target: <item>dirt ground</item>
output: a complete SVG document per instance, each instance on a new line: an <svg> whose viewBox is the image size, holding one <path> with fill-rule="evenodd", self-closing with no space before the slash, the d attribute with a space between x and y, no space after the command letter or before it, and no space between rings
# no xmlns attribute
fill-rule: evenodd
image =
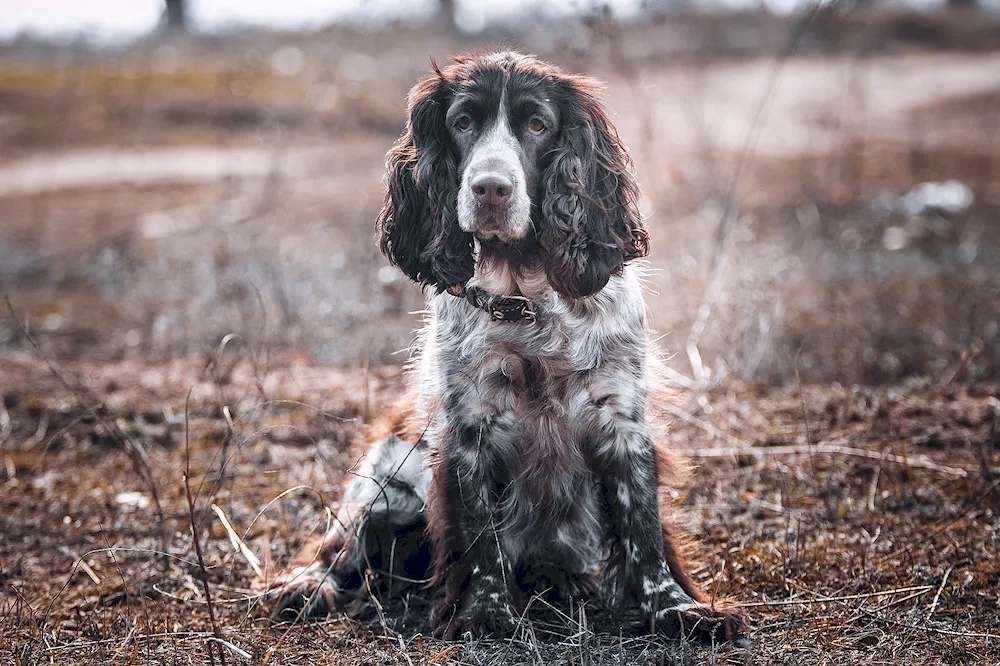
<svg viewBox="0 0 1000 666"><path fill-rule="evenodd" d="M183 473L188 467L215 614L224 639L251 657L225 650L234 663L331 664L546 664L747 663L770 664L992 664L997 660L1000 628L1000 389L996 384L957 386L919 380L877 389L826 387L770 390L735 384L678 402L669 438L698 465L685 501L685 522L703 540L706 558L696 575L714 591L745 602L752 619L751 646L702 645L619 630L604 610L592 607L552 608L537 600L511 640L446 644L428 637L427 600L418 588L364 618L300 624L271 622L248 587L254 572L223 526L223 517L265 567L279 567L309 535L325 527L341 485L356 461L359 429L364 419L397 393L401 380L398 366L348 372L277 361L271 371L242 357L233 368L182 361L160 366L130 363L68 366L59 370L72 392L37 359L20 354L0 362L6 443L0 500L0 557L4 587L0 646L18 663L203 663L211 627L191 536Z"/></svg>
<svg viewBox="0 0 1000 666"><path fill-rule="evenodd" d="M593 22L474 39L409 27L370 36L336 28L300 35L260 33L150 40L102 51L24 43L0 47L0 293L0 381L0 664L210 664L209 645L218 645L229 664L1000 664L1000 84L995 21L852 15L820 17L801 32L796 55L782 58L798 29L794 20L755 16L659 21L629 27ZM601 608L533 601L511 640L443 643L429 637L426 593L412 588L354 621L274 622L249 590L255 567L278 569L311 534L322 530L361 452L360 429L396 396L422 297L376 254L370 226L380 204L383 155L401 127L406 89L427 70L427 55L460 52L499 38L606 81L616 123L635 159L653 239L648 309L681 394L666 411L671 443L697 466L684 496L684 520L704 546L704 561L696 574L711 590L744 602L752 620L747 642L735 646L647 636ZM971 200L954 208L913 204L922 183L958 181ZM689 334L707 302L713 306L701 335ZM688 350L693 342L704 363L699 378ZM198 563L191 525L195 524L207 572ZM213 634L205 579L222 641Z"/></svg>

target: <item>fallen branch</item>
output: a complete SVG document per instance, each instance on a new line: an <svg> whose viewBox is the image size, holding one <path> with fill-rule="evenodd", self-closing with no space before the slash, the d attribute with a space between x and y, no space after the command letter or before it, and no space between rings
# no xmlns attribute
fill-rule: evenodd
<svg viewBox="0 0 1000 666"><path fill-rule="evenodd" d="M703 430L713 436L723 440L742 451L752 451L751 444L743 441L731 434L722 430L711 424L685 411L679 407L669 402L664 402L663 407L672 414L685 421ZM732 449L720 449L723 450L734 450Z"/></svg>
<svg viewBox="0 0 1000 666"><path fill-rule="evenodd" d="M934 588L926 585L892 589L876 592L830 597L816 597L804 599L790 599L760 602L752 602L740 603L744 607L770 607L794 605L808 605L818 603L825 603L874 598L910 592L917 592L924 593Z"/></svg>
<svg viewBox="0 0 1000 666"><path fill-rule="evenodd" d="M793 445L769 447L751 447L704 449L685 451L688 456L703 458L720 458L734 456L749 456L759 458L805 454L820 454L859 457L886 463L892 463L905 466L925 469L952 476L963 478L968 476L969 472L965 469L942 465L934 462L925 456L917 455L905 457L893 454L828 443L820 443L813 445Z"/></svg>
<svg viewBox="0 0 1000 666"><path fill-rule="evenodd" d="M235 550L241 553L259 578L263 576L259 559L250 549L245 542L236 532L221 508L215 503L210 506L217 515L222 523Z"/></svg>
<svg viewBox="0 0 1000 666"><path fill-rule="evenodd" d="M994 634L982 632L968 632L942 629L925 625L910 624L894 620L882 616L859 607L860 612L874 620L882 622L891 626L917 631L927 632L954 637L969 638L984 638L988 640L1000 639L1000 634Z"/></svg>
<svg viewBox="0 0 1000 666"><path fill-rule="evenodd" d="M754 455L754 450L751 444L742 440L731 434L685 411L679 407L669 402L663 402L664 408L671 413L685 421L703 430L714 437L725 440L742 452L746 451L750 455ZM791 469L778 461L774 461L776 466L781 472L795 477L805 483L814 483L812 479L797 470ZM698 451L687 453L698 458ZM707 455L702 457L713 457Z"/></svg>
<svg viewBox="0 0 1000 666"><path fill-rule="evenodd" d="M58 546L58 550L74 560L77 566L86 573L89 578L97 585L101 584L101 580L92 567L73 551L65 546Z"/></svg>
<svg viewBox="0 0 1000 666"><path fill-rule="evenodd" d="M147 634L134 634L133 641L153 641L163 639L169 639L176 642L180 641L199 640L211 637L208 632L162 632ZM81 650L119 642L119 638L110 638L46 647L45 651L51 654Z"/></svg>
<svg viewBox="0 0 1000 666"><path fill-rule="evenodd" d="M244 650L230 642L218 638L214 636L210 636L206 639L226 648L235 654L246 659L252 659L252 656ZM221 657L221 649L220 651L220 659Z"/></svg>
<svg viewBox="0 0 1000 666"><path fill-rule="evenodd" d="M941 595L944 588L953 569L951 565L947 570L938 589L934 597L926 618L928 622L934 613L938 604Z"/></svg>

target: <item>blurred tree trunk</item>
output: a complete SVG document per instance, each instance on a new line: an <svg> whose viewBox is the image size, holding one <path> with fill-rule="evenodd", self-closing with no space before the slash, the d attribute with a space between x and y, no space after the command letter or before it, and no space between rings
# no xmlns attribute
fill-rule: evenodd
<svg viewBox="0 0 1000 666"><path fill-rule="evenodd" d="M186 30L186 4L185 0L165 0L165 9L164 18L166 30Z"/></svg>
<svg viewBox="0 0 1000 666"><path fill-rule="evenodd" d="M456 20L456 11L455 0L439 0L438 7L437 21L439 25L450 32L455 33L459 32Z"/></svg>

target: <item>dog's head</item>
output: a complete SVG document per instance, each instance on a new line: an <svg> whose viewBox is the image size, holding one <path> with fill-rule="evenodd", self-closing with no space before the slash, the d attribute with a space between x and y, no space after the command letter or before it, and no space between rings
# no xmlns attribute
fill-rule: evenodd
<svg viewBox="0 0 1000 666"><path fill-rule="evenodd" d="M465 284L475 273L474 248L498 252L519 261L540 263L554 289L571 299L597 293L628 260L646 255L649 240L637 208L638 193L628 156L598 96L600 84L586 77L569 75L530 56L510 51L457 57L447 68L437 69L413 88L409 97L409 118L405 131L387 156L387 199L376 224L380 247L387 257L415 281L442 290Z"/></svg>

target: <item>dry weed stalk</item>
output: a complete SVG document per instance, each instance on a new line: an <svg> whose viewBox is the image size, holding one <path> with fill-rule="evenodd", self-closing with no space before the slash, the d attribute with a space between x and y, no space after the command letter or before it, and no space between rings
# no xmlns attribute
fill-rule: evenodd
<svg viewBox="0 0 1000 666"><path fill-rule="evenodd" d="M699 449L690 451L684 451L685 455L701 458L711 458L749 456L764 458L771 456L781 456L807 454L853 456L897 464L906 467L923 468L950 476L964 478L970 474L966 469L938 464L924 456L912 455L906 457L888 453L884 453L838 444L834 442L823 442L804 446L796 445L765 447Z"/></svg>
<svg viewBox="0 0 1000 666"><path fill-rule="evenodd" d="M723 208L716 237L715 254L712 260L706 287L693 324L684 346L696 380L701 386L708 386L710 374L705 366L698 347L701 338L706 328L716 301L722 289L728 266L730 253L735 242L733 231L739 218L739 188L755 154L764 118L771 102L786 61L797 51L808 27L822 6L817 4L805 12L792 32L784 49L778 56L772 68L765 90L755 108L732 179L723 200Z"/></svg>
<svg viewBox="0 0 1000 666"><path fill-rule="evenodd" d="M207 609L214 636L219 642L226 644L216 619L206 567L204 561L196 519L195 504L190 487L190 449L189 426L189 412L190 390L185 402L184 422L185 426L185 469L183 477L185 492L188 506L190 523L203 589L206 597ZM215 661L211 647L212 643L206 643L210 663L214 665ZM225 657L221 647L216 643L221 665L225 666Z"/></svg>

